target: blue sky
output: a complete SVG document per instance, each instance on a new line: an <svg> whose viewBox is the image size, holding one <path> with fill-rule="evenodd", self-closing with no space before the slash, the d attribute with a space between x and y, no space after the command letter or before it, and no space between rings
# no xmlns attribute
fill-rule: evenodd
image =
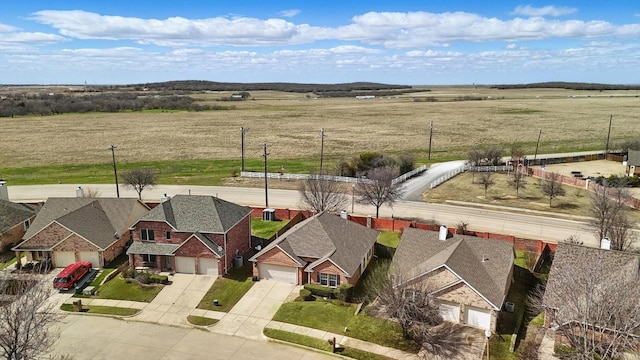
<svg viewBox="0 0 640 360"><path fill-rule="evenodd" d="M148 1L60 1L24 0L3 3L0 13L0 84L106 84L125 84L189 79L228 82L271 82L338 83L360 81L415 85L478 84L501 84L561 81L640 84L640 2L627 0L540 2L486 1L257 1L162 0Z"/></svg>

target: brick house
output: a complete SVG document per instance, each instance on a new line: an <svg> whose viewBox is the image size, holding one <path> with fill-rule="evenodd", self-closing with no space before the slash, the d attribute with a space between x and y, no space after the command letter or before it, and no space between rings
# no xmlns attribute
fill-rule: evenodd
<svg viewBox="0 0 640 360"><path fill-rule="evenodd" d="M445 320L469 325L487 330L495 331L498 314L501 310L513 280L514 250L512 242L454 235L412 228L405 228L391 264L391 270L398 285L423 287L433 292L440 307L441 314Z"/></svg>
<svg viewBox="0 0 640 360"><path fill-rule="evenodd" d="M130 237L129 232L130 225L141 216L148 212L149 208L143 203L136 199L120 198L96 198L76 197L74 198L49 198L40 210L19 244L12 249L18 253L22 251L26 252L27 261L37 261L50 260L54 267L64 267L72 263L80 261L90 261L94 267L101 268L123 252Z"/></svg>
<svg viewBox="0 0 640 360"><path fill-rule="evenodd" d="M331 214L322 212L297 224L249 259L253 264L253 275L263 279L271 279L300 285L310 283L334 287L347 283L355 284L373 257L374 248L379 232Z"/></svg>
<svg viewBox="0 0 640 360"><path fill-rule="evenodd" d="M11 202L11 201L0 199L0 252L8 251L10 247L19 242L35 218L38 207L25 204Z"/></svg>
<svg viewBox="0 0 640 360"><path fill-rule="evenodd" d="M178 195L174 197L166 199L131 226L133 243L127 251L131 267L191 274L224 275L233 265L235 256L244 256L250 246L251 234L251 209L211 196L185 195Z"/></svg>

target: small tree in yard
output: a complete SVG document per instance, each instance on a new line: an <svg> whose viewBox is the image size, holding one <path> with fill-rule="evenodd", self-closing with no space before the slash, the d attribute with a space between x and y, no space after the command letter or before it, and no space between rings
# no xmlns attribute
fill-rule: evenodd
<svg viewBox="0 0 640 360"><path fill-rule="evenodd" d="M314 176L301 183L299 190L303 204L303 206L310 210L317 212L327 211L328 212L335 212L343 209L349 199L341 190L338 183L334 181L320 179L318 176Z"/></svg>
<svg viewBox="0 0 640 360"><path fill-rule="evenodd" d="M520 197L519 196L519 190L522 189L526 188L527 183L526 182L526 178L524 174L518 169L521 167L517 167L516 170L511 173L510 177L507 182L512 187L516 190L516 198Z"/></svg>
<svg viewBox="0 0 640 360"><path fill-rule="evenodd" d="M53 292L51 285L36 276L21 275L21 278L4 278L0 279L4 295L12 301L0 307L0 349L2 349L1 357L8 360L34 359L46 353L59 335L50 328L60 317L49 299Z"/></svg>
<svg viewBox="0 0 640 360"><path fill-rule="evenodd" d="M541 189L544 194L549 197L549 206L552 207L552 200L557 197L565 195L565 190L562 186L560 181L561 175L557 173L550 173L547 179L542 179L543 183L541 185Z"/></svg>
<svg viewBox="0 0 640 360"><path fill-rule="evenodd" d="M122 179L124 180L126 186L133 188L138 194L140 201L141 199L141 193L147 188L151 188L156 185L157 175L153 169L143 168L136 168L129 170L125 171L122 175Z"/></svg>
<svg viewBox="0 0 640 360"><path fill-rule="evenodd" d="M591 216L589 223L598 241L606 237L611 241L611 249L615 250L624 251L630 250L633 244L634 238L632 230L633 225L626 202L631 196L629 190L621 184L616 184L613 186L605 186L594 184L594 191L591 195L591 205L588 209Z"/></svg>
<svg viewBox="0 0 640 360"><path fill-rule="evenodd" d="M489 172L484 172L486 173L482 173L479 180L479 184L484 188L484 197L486 200L487 196L487 190L494 185L495 185L495 182L492 177L493 173Z"/></svg>
<svg viewBox="0 0 640 360"><path fill-rule="evenodd" d="M372 205L376 207L376 218L379 217L379 209L384 203L391 205L402 196L403 191L401 183L393 183L393 181L398 175L398 171L391 167L385 166L386 167L375 168L367 172L367 181L361 182L357 184L354 190L358 203Z"/></svg>

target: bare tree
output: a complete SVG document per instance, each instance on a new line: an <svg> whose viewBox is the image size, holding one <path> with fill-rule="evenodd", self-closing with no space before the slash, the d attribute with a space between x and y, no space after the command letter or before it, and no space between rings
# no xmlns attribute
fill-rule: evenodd
<svg viewBox="0 0 640 360"><path fill-rule="evenodd" d="M384 204L392 205L398 199L402 196L403 191L401 183L393 183L393 181L398 175L398 171L391 167L385 166L368 171L367 176L367 181L358 183L355 188L355 193L358 203L372 205L376 207L376 218L379 217L379 208Z"/></svg>
<svg viewBox="0 0 640 360"><path fill-rule="evenodd" d="M502 159L503 149L493 147L489 147L489 148L485 150L485 158L486 158L489 165L491 165L496 166L501 164L502 163Z"/></svg>
<svg viewBox="0 0 640 360"><path fill-rule="evenodd" d="M48 302L53 291L51 285L35 275L31 276L21 275L21 278L5 278L0 279L3 291L3 296L7 298L9 302L0 307L0 347L2 351L1 355L4 359L11 360L33 359L45 354L56 340L58 335L51 327L60 317L54 308L52 303Z"/></svg>
<svg viewBox="0 0 640 360"><path fill-rule="evenodd" d="M640 345L640 284L638 280L637 255L629 253L616 253L575 245L561 244L558 248L546 287L541 287L534 292L531 303L547 310L546 314L556 330L576 352L574 359L620 359L626 351L636 351ZM543 293L544 301L540 302Z"/></svg>
<svg viewBox="0 0 640 360"><path fill-rule="evenodd" d="M481 149L477 148L472 148L474 149L469 150L467 156L467 164L470 166L477 166L481 164L483 159L485 155L483 151Z"/></svg>
<svg viewBox="0 0 640 360"><path fill-rule="evenodd" d="M521 166L517 166L515 170L511 173L510 177L507 182L512 187L516 190L516 198L520 197L519 196L519 190L522 189L526 188L527 183L525 174L523 174L521 170Z"/></svg>
<svg viewBox="0 0 640 360"><path fill-rule="evenodd" d="M495 185L495 182L492 177L493 173L489 172L485 172L480 175L479 183L484 189L484 197L486 200L487 196L487 190L494 185Z"/></svg>
<svg viewBox="0 0 640 360"><path fill-rule="evenodd" d="M126 186L133 188L138 194L141 201L141 193L147 188L151 188L156 185L157 175L153 169L145 168L136 168L134 169L128 170L122 173L122 178L124 181Z"/></svg>
<svg viewBox="0 0 640 360"><path fill-rule="evenodd" d="M343 209L349 198L342 192L338 183L334 181L322 179L318 176L314 176L301 183L299 190L301 199L307 209L312 210L318 213L324 211L331 212L335 212Z"/></svg>
<svg viewBox="0 0 640 360"><path fill-rule="evenodd" d="M552 207L552 200L557 197L565 195L565 190L562 186L561 181L561 175L557 173L550 173L547 178L542 180L541 190L545 195L549 197L549 206Z"/></svg>
<svg viewBox="0 0 640 360"><path fill-rule="evenodd" d="M626 204L631 195L627 188L619 184L614 186L598 185L594 185L594 191L591 195L591 205L588 209L591 217L589 224L598 240L608 238L611 242L611 249L623 251L627 251L632 247L634 238L632 231L633 223L630 218L629 210Z"/></svg>
<svg viewBox="0 0 640 360"><path fill-rule="evenodd" d="M95 198L95 197L99 197L101 196L101 192L99 190L92 188L88 187L84 192L84 197Z"/></svg>

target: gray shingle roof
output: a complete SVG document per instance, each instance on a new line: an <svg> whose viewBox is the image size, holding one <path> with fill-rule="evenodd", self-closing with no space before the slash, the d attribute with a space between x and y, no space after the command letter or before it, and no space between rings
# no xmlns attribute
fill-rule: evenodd
<svg viewBox="0 0 640 360"><path fill-rule="evenodd" d="M216 197L195 195L177 195L158 205L139 220L142 221L165 221L172 225L176 230L183 232L224 233L230 229L238 222L247 216L251 213L251 209L247 207L242 206L226 201Z"/></svg>
<svg viewBox="0 0 640 360"><path fill-rule="evenodd" d="M11 202L6 200L0 199L0 233L2 233L18 224L21 224L32 216L36 214L36 209L28 205L24 204Z"/></svg>
<svg viewBox="0 0 640 360"><path fill-rule="evenodd" d="M640 166L640 150L631 150L631 148L628 152L627 165L630 166Z"/></svg>
<svg viewBox="0 0 640 360"><path fill-rule="evenodd" d="M146 242L136 242L138 241L132 243L126 253L127 255L132 254L138 254L161 255L172 255L179 245L175 244L165 244Z"/></svg>
<svg viewBox="0 0 640 360"><path fill-rule="evenodd" d="M345 271L348 276L353 275L363 259L376 242L379 232L328 213L320 213L297 224L275 240L249 260L254 260L277 245L302 265L306 264L300 257L317 259L328 258Z"/></svg>
<svg viewBox="0 0 640 360"><path fill-rule="evenodd" d="M132 198L75 198L49 198L42 207L32 224L25 234L23 239L27 240L55 221L81 236L100 248L103 249L116 240L114 236L116 232L121 232L128 227L133 208L140 202ZM16 248L20 248L19 244Z"/></svg>
<svg viewBox="0 0 640 360"><path fill-rule="evenodd" d="M497 308L501 307L509 287L509 275L512 269L514 259L513 244L503 241L455 235L444 241L438 240L438 232L407 228L403 232L399 246L396 250L392 264L393 271L405 281L425 274L444 265L450 269L488 300Z"/></svg>

